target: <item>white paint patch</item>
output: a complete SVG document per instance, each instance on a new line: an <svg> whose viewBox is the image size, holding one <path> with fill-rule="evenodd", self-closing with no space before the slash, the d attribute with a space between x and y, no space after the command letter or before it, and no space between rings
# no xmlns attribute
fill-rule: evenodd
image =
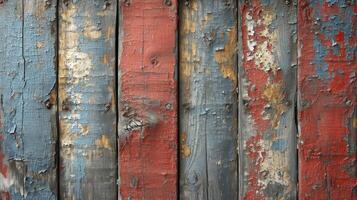
<svg viewBox="0 0 357 200"><path fill-rule="evenodd" d="M68 98L70 110L62 115L61 116L61 127L63 130L63 137L61 144L65 146L69 146L73 145L75 140L82 135L88 134L88 127L86 128L81 123L81 111L86 108L82 108L83 93L78 89L88 85L90 74L91 76L93 66L91 58L87 53L81 51L80 46L80 33L86 34L86 29L91 31L95 30L89 25L84 27L84 32L77 27L76 20L77 9L74 4L69 4L67 8L61 14L62 21L60 24L60 29L63 30L59 33L60 41L60 48L59 52L60 68L59 72L60 80L60 87L62 87L62 91L60 91L60 95L63 100ZM73 153L69 153L69 158L74 159ZM94 39L99 33L91 33Z"/></svg>
<svg viewBox="0 0 357 200"><path fill-rule="evenodd" d="M276 51L277 33L275 29L269 30L270 25L276 17L276 13L268 10L263 10L261 13L262 20L254 21L252 16L250 12L247 12L246 16L246 20L248 35L248 44L249 54L247 57L247 61L254 60L255 64L258 68L263 70L266 72L271 71L275 72L279 70L279 65L278 67L276 56L272 53ZM256 27L263 27L264 29L259 33L259 37L266 38L265 42L259 42L255 40L254 35L258 33L254 32Z"/></svg>

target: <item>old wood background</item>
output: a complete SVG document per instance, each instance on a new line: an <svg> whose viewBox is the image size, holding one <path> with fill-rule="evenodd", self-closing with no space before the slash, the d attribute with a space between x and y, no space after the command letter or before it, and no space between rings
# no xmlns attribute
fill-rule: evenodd
<svg viewBox="0 0 357 200"><path fill-rule="evenodd" d="M353 0L109 0L0 0L0 200L37 199L120 199L127 200L144 199L243 200L268 199L357 200L357 2Z"/></svg>

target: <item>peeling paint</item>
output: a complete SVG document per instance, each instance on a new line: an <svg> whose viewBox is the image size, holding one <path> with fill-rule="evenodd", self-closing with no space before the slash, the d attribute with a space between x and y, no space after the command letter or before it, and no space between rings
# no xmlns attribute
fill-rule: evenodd
<svg viewBox="0 0 357 200"><path fill-rule="evenodd" d="M0 8L0 32L1 36L0 41L0 141L0 199L54 199L57 194L55 147L57 135L56 113L57 108L52 95L56 80L56 69L55 65L56 55L56 32L51 31L52 25L56 20L56 4L45 6L42 2L16 1L2 1Z"/></svg>
<svg viewBox="0 0 357 200"><path fill-rule="evenodd" d="M101 3L92 0L88 1L61 1L59 5L59 108L60 134L60 171L61 179L60 186L62 199L92 199L115 198L116 194L115 177L116 162L115 151L115 136L116 110L114 89L115 73L115 34L108 33L110 25L115 27L116 11L114 7L108 5L115 5L113 1L105 1ZM106 6L106 15L91 15L102 10L101 6ZM96 181L102 183L93 185ZM104 56L106 60L103 62Z"/></svg>
<svg viewBox="0 0 357 200"><path fill-rule="evenodd" d="M298 32L299 38L299 78L298 82L299 102L298 106L299 114L299 198L304 199L357 199L356 186L356 131L351 127L356 105L356 82L355 73L357 68L356 61L357 38L356 40L357 5L350 1L313 1L299 0Z"/></svg>
<svg viewBox="0 0 357 200"><path fill-rule="evenodd" d="M227 42L223 48L223 49L217 49L214 56L217 63L219 64L222 75L226 78L228 78L233 81L233 84L236 85L237 81L237 72L235 71L235 67L234 65L236 61L236 54L237 34L237 28L238 27L234 26L229 29L229 30Z"/></svg>
<svg viewBox="0 0 357 200"><path fill-rule="evenodd" d="M285 103L284 96L281 84L275 84L277 83L273 84L267 85L263 91L263 98L268 102L267 106L272 108L272 117L268 117L271 121L271 126L276 129L279 125L280 119L284 112L286 112L288 109Z"/></svg>
<svg viewBox="0 0 357 200"><path fill-rule="evenodd" d="M290 21L296 19L295 3L287 5L282 1L266 1L256 0L251 2L241 1L239 12L241 27L239 35L242 39L240 43L240 62L242 66L239 70L240 112L239 120L240 142L239 148L240 168L240 198L245 199L296 199L296 157L294 109L292 105L295 101L295 71L289 67L296 62L296 56L293 49L297 47L294 38L296 25Z"/></svg>
<svg viewBox="0 0 357 200"><path fill-rule="evenodd" d="M97 27L99 26L92 25L91 21L87 20L85 23L84 28L84 36L90 39L95 40L101 37L101 30Z"/></svg>

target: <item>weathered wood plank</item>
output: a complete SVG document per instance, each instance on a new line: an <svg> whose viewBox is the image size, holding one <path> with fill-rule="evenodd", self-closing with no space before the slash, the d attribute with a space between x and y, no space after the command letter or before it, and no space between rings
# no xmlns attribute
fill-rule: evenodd
<svg viewBox="0 0 357 200"><path fill-rule="evenodd" d="M180 45L180 66L179 71L180 83L180 146L181 150L180 171L180 199L237 199L238 190L237 171L237 97L236 89L237 85L237 56L236 52L237 34L237 5L235 0L222 1L218 0L201 1L197 0L182 2L180 9L180 34L179 39Z"/></svg>
<svg viewBox="0 0 357 200"><path fill-rule="evenodd" d="M355 1L317 1L299 0L298 10L299 62L299 78L298 82L299 100L299 177L299 199L357 199L357 189L356 140L357 120L356 116L357 66L356 54L357 50L357 5Z"/></svg>
<svg viewBox="0 0 357 200"><path fill-rule="evenodd" d="M117 195L116 176L117 159L116 154L116 111L115 88L115 42L116 10L117 4L115 0L98 1L94 0L61 0L59 4L59 107L60 141L60 199L115 199Z"/></svg>
<svg viewBox="0 0 357 200"><path fill-rule="evenodd" d="M241 57L239 63L239 142L239 195L241 199L296 199L297 175L296 137L297 133L295 122L296 73L297 55L296 50L297 46L296 31L296 1L285 1L281 0L273 1L256 0L248 1L240 0L239 17L239 37L240 45L239 49Z"/></svg>
<svg viewBox="0 0 357 200"><path fill-rule="evenodd" d="M134 0L132 1L121 1L120 10L119 67L119 142L119 183L120 191L119 198L124 199L177 199L177 104L176 58L177 0Z"/></svg>
<svg viewBox="0 0 357 200"><path fill-rule="evenodd" d="M24 0L15 0L13 1L0 1L0 130L0 199L56 199L57 189L56 171L57 167L55 149L57 136L56 115L57 111L56 94L56 1Z"/></svg>

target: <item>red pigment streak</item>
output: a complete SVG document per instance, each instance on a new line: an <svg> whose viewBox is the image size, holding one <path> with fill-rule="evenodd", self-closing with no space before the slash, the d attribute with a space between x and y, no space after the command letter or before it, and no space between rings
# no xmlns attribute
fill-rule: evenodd
<svg viewBox="0 0 357 200"><path fill-rule="evenodd" d="M264 17L261 16L263 9L258 0L251 1L251 6L245 4L241 7L242 31L242 42L244 58L243 64L246 80L250 83L247 89L250 100L248 102L247 109L252 117L254 128L257 132L257 135L250 137L245 143L248 156L248 178L247 191L244 196L244 200L258 199L265 199L262 186L259 184L260 170L262 164L265 158L265 153L263 148L259 145L259 141L263 140L263 134L271 128L271 121L263 118L262 113L264 112L264 108L268 102L263 97L263 93L266 86L270 84L282 82L282 75L280 71L274 72L271 70L267 72L263 70L263 63L257 66L254 59L248 60L252 53L249 49L248 45L248 41L255 41L257 44L253 52L256 53L256 48L259 44L263 44L264 42L268 42L267 46L269 51L273 51L273 44L269 43L269 38L261 33L267 28L263 23L258 26L258 21L264 21ZM248 23L246 17L248 12L254 22L254 35L248 35L248 29L247 25ZM245 135L249 133L241 133Z"/></svg>
<svg viewBox="0 0 357 200"><path fill-rule="evenodd" d="M126 105L135 112L136 117L144 121L151 117L152 124L146 125L140 130L131 130L125 139L120 141L119 158L120 196L124 199L159 199L168 200L177 198L177 116L177 83L175 79L176 53L177 2L176 0L167 5L161 0L138 0L136 1L121 2L121 19L122 38L120 38L122 49L119 69L121 74L120 83L120 98L119 113L123 113Z"/></svg>
<svg viewBox="0 0 357 200"><path fill-rule="evenodd" d="M3 152L2 142L4 141L4 137L1 132L0 135L0 175L4 177L2 178L7 178L8 176L8 167L5 162L5 155ZM2 199L5 200L10 200L10 194L9 192L0 190L0 200ZM3 120L3 112L1 106L0 108L0 132L3 128L3 124L2 122Z"/></svg>
<svg viewBox="0 0 357 200"><path fill-rule="evenodd" d="M262 139L260 135L256 135L258 136L253 136L249 138L246 142L247 149L248 153L248 157L250 161L250 165L253 166L260 166L263 162L265 157L265 153L264 153L262 148L258 143L258 141ZM244 200L259 199L264 199L264 196L260 193L255 192L263 189L258 183L258 176L256 176L260 173L260 169L257 167L251 167L249 170L249 175L254 174L254 176L249 176L248 187L249 188L254 188L255 190L251 189L247 191L244 197Z"/></svg>
<svg viewBox="0 0 357 200"><path fill-rule="evenodd" d="M328 6L327 3L313 7L307 0L299 0L298 18L298 33L300 53L298 70L299 74L298 86L300 95L299 122L300 126L299 163L299 197L302 199L357 199L355 191L357 186L356 171L356 152L350 152L349 147L349 143L355 143L357 139L353 137L353 128L349 127L352 117L356 104L356 79L353 75L357 70L356 59L354 55L347 56L347 47L356 47L356 42L355 33L345 42L346 36L341 27L333 27L341 30L334 37L340 48L338 56L333 53L331 38L318 31L318 39L327 50L327 54L323 59L328 66L328 72L331 78L325 79L319 78L316 74L316 66L313 61L315 57L316 50L313 45L314 41L314 33L317 32L314 22L314 12L320 11L321 17L321 23L327 22L331 16L336 15L343 17L344 9L340 8L336 5ZM357 6L352 6L355 13L352 21L345 20L345 23L352 23L352 29L356 27L356 11Z"/></svg>
<svg viewBox="0 0 357 200"><path fill-rule="evenodd" d="M10 200L10 192L6 192L0 191L0 200Z"/></svg>
<svg viewBox="0 0 357 200"><path fill-rule="evenodd" d="M2 175L2 176L6 178L8 175L8 168L4 161L5 161L5 156L0 150L0 172ZM1 149L1 145L0 147Z"/></svg>

